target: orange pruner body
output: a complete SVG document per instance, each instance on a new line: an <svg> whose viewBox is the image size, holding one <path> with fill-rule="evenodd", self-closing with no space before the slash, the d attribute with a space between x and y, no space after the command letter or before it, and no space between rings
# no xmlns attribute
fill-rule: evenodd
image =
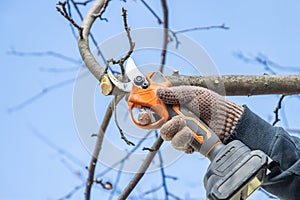
<svg viewBox="0 0 300 200"><path fill-rule="evenodd" d="M130 114L133 121L136 125L144 129L156 129L158 128L169 119L169 113L165 104L156 96L156 92L157 88L162 87L169 87L172 85L164 76L164 75L159 72L150 72L146 74L146 78L150 85L148 87L144 89L138 86L134 85L133 86L128 99L128 103L130 111ZM145 125L142 124L135 119L133 113L133 108L137 108L140 109L144 108L148 108L158 115L160 119L152 123Z"/></svg>

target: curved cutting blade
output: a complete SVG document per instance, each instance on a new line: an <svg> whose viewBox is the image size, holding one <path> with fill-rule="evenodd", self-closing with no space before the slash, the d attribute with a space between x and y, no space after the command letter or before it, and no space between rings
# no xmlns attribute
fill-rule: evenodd
<svg viewBox="0 0 300 200"><path fill-rule="evenodd" d="M132 88L133 84L132 82L125 82L127 83L119 81L112 73L112 72L108 70L107 73L108 76L111 82L119 89L125 92L130 92Z"/></svg>
<svg viewBox="0 0 300 200"><path fill-rule="evenodd" d="M144 88L149 86L149 84L146 78L143 73L139 70L135 64L133 59L130 56L127 61L126 66L125 68L127 77L129 78L131 82L138 86L140 86Z"/></svg>

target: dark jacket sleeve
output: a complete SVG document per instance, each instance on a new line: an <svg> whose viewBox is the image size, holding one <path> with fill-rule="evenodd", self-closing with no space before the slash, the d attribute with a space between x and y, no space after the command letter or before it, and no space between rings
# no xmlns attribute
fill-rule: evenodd
<svg viewBox="0 0 300 200"><path fill-rule="evenodd" d="M235 129L230 136L224 142L229 142L235 139L239 140L246 144L250 149L254 150L258 149L264 152L275 161L279 163L281 170L279 174L265 182L262 187L269 192L277 196L281 199L295 200L300 198L300 138L290 135L283 129L279 127L275 127L271 125L252 112L244 105L244 111Z"/></svg>

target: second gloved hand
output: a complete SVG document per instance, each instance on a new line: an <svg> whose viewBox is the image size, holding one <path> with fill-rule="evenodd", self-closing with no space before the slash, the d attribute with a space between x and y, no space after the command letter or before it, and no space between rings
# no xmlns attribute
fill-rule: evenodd
<svg viewBox="0 0 300 200"><path fill-rule="evenodd" d="M243 112L243 107L225 99L224 97L212 91L205 88L193 86L179 86L170 88L164 87L157 89L157 95L165 104L178 104L187 108L191 111L207 124L218 136L223 141L234 129L239 119ZM184 151L187 153L191 153L195 150L190 144L192 140L191 130L186 125L185 120L178 116L176 116L163 125L160 132L162 138L167 141L171 141L172 144L176 149Z"/></svg>

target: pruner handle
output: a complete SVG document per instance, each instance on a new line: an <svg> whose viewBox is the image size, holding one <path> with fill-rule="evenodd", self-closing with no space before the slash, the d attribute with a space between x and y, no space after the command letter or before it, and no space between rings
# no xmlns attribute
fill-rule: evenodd
<svg viewBox="0 0 300 200"><path fill-rule="evenodd" d="M208 157L211 161L216 155L220 149L223 145L218 136L207 126L205 122L200 119L200 118L183 106L178 105L174 105L170 108L169 106L169 109L170 117L177 115L178 115L185 120L186 124L186 125L190 130L192 134L193 139L191 143L191 145L195 150L199 152L206 157Z"/></svg>

